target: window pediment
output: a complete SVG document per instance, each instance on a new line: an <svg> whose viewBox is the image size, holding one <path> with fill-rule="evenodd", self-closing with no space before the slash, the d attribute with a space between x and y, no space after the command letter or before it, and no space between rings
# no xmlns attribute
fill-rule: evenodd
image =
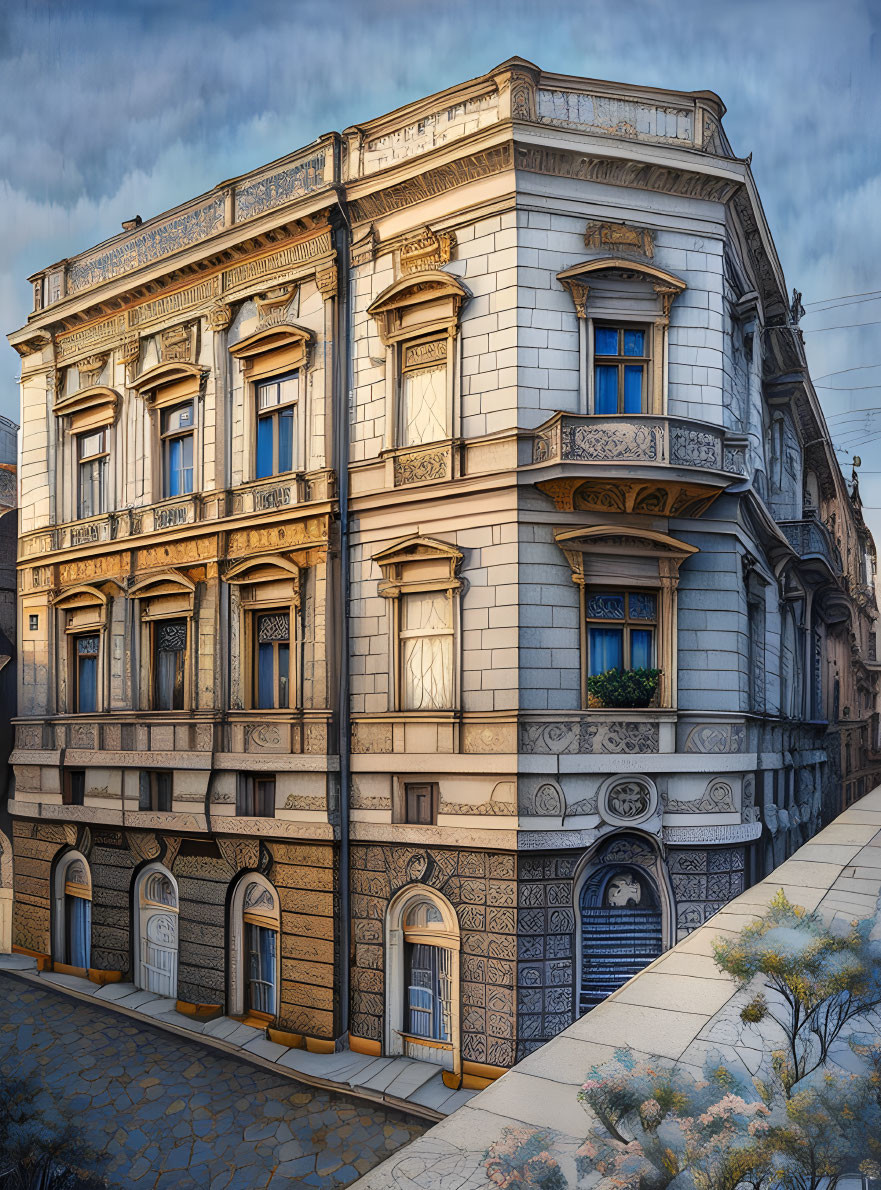
<svg viewBox="0 0 881 1190"><path fill-rule="evenodd" d="M300 576L300 566L280 553L247 558L231 566L224 575L224 581L233 584L251 584L265 582L276 582L280 580L292 580L298 585Z"/></svg>
<svg viewBox="0 0 881 1190"><path fill-rule="evenodd" d="M578 318L586 318L591 288L591 280L609 279L647 283L656 294L659 304L658 317L665 321L669 318L670 306L675 297L687 288L687 283L675 275L648 263L624 258L610 258L606 257L583 262L558 273L557 278L571 294Z"/></svg>
<svg viewBox="0 0 881 1190"><path fill-rule="evenodd" d="M391 285L368 307L368 312L377 323L382 341L388 344L405 337L456 326L462 305L472 295L455 275L438 270L407 274Z"/></svg>
<svg viewBox="0 0 881 1190"><path fill-rule="evenodd" d="M456 572L463 558L462 551L447 543L420 536L414 536L405 539L375 554L373 558L382 571L383 579L379 586L379 593L387 597L397 596L404 591L458 589L462 584Z"/></svg>
<svg viewBox="0 0 881 1190"><path fill-rule="evenodd" d="M59 610L72 610L89 607L103 610L108 602L108 597L99 588L88 585L81 585L61 591L53 600L53 606Z"/></svg>
<svg viewBox="0 0 881 1190"><path fill-rule="evenodd" d="M53 407L54 414L59 417L71 415L87 414L90 425L107 424L115 420L120 397L117 391L109 387L97 385L80 390L74 394L57 400Z"/></svg>
<svg viewBox="0 0 881 1190"><path fill-rule="evenodd" d="M138 376L131 382L130 387L143 394L149 399L158 404L164 404L197 394L203 377L207 374L208 369L200 365L179 361L158 364Z"/></svg>
<svg viewBox="0 0 881 1190"><path fill-rule="evenodd" d="M609 560L610 569L614 569L615 562L624 563L641 560L646 571L651 571L653 577L676 582L681 564L689 557L699 551L697 547L659 531L620 525L604 525L557 531L554 538L563 551L572 569L574 582L582 584L598 581L588 573L588 563L599 556Z"/></svg>
<svg viewBox="0 0 881 1190"><path fill-rule="evenodd" d="M229 347L230 354L236 359L247 360L267 352L285 348L300 347L304 356L307 348L315 339L314 333L309 329L293 323L281 323L259 330L237 343Z"/></svg>
<svg viewBox="0 0 881 1190"><path fill-rule="evenodd" d="M154 573L135 583L129 590L128 595L132 598L151 598L164 595L192 595L195 590L195 583L186 576L178 571L171 569Z"/></svg>

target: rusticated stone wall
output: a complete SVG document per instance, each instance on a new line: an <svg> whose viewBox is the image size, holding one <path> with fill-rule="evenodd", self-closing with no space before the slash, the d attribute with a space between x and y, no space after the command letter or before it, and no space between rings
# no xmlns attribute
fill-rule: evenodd
<svg viewBox="0 0 881 1190"><path fill-rule="evenodd" d="M15 820L13 824L14 876L13 945L42 954L49 954L51 946L51 876L53 859L63 847L72 845L77 837L75 825L49 824Z"/></svg>
<svg viewBox="0 0 881 1190"><path fill-rule="evenodd" d="M271 841L265 844L272 860L266 876L278 890L281 909L281 1002L279 1016L279 1028L328 1040L335 1036L338 1016L338 985L335 975L338 952L336 873L336 855L332 846Z"/></svg>
<svg viewBox="0 0 881 1190"><path fill-rule="evenodd" d="M521 1059L572 1023L575 979L575 911L573 907L573 878L581 853L559 856L520 856L518 868L518 976L517 1059Z"/></svg>
<svg viewBox="0 0 881 1190"><path fill-rule="evenodd" d="M89 863L92 880L92 931L91 966L101 970L121 971L126 979L131 979L131 888L132 874L137 861L126 845L122 831L96 831L92 833L91 846L85 852Z"/></svg>
<svg viewBox="0 0 881 1190"><path fill-rule="evenodd" d="M352 905L354 948L351 1031L356 1036L382 1042L385 1010L385 922L390 897L408 884L421 883L439 891L456 909L461 935L461 1021L462 1055L464 1060L508 1067L515 1061L515 983L517 948L516 868L513 854L434 848L359 845L352 848Z"/></svg>
<svg viewBox="0 0 881 1190"><path fill-rule="evenodd" d="M178 998L195 1003L226 1004L226 916L227 892L236 875L236 869L222 856L184 855L177 855L171 869L177 881L179 890L179 927Z"/></svg>

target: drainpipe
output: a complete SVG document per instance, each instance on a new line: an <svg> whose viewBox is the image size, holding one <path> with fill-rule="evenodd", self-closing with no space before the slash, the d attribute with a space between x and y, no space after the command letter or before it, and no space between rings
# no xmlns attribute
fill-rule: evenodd
<svg viewBox="0 0 881 1190"><path fill-rule="evenodd" d="M340 942L340 1033L347 1036L349 1025L351 912L350 907L350 705L349 654L349 407L352 379L352 300L350 270L350 219L343 187L337 187L337 200L343 223L334 233L338 271L338 287L333 365L334 373L333 393L336 400L333 441L334 468L337 476L339 511L339 568L338 601L335 618L338 637L337 655L339 680L338 691L339 811L340 835L339 870Z"/></svg>

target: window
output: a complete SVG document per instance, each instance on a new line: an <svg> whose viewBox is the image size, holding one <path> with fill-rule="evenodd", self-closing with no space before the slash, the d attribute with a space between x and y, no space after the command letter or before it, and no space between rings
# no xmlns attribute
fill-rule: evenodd
<svg viewBox="0 0 881 1190"><path fill-rule="evenodd" d="M449 1044L452 1040L452 950L447 947L430 944L431 934L445 932L445 924L439 908L428 900L420 899L406 909L403 925L405 948L405 1009L404 1032L413 1037L438 1041Z"/></svg>
<svg viewBox="0 0 881 1190"><path fill-rule="evenodd" d="M184 708L185 666L187 635L187 620L160 620L153 625L154 653L154 708L158 710L180 710Z"/></svg>
<svg viewBox="0 0 881 1190"><path fill-rule="evenodd" d="M170 812L172 808L172 773L168 771L141 771L140 776L139 803L139 810Z"/></svg>
<svg viewBox="0 0 881 1190"><path fill-rule="evenodd" d="M253 699L257 708L285 708L290 706L290 613L285 611L254 612L255 664Z"/></svg>
<svg viewBox="0 0 881 1190"><path fill-rule="evenodd" d="M55 908L53 932L53 952L56 960L84 971L90 967L91 953L91 899L92 895L90 871L85 857L77 852L69 852L60 859L55 872Z"/></svg>
<svg viewBox="0 0 881 1190"><path fill-rule="evenodd" d="M299 394L299 372L295 371L286 376L258 382L256 386L257 428L257 455L256 478L264 478L293 470L296 435L296 413Z"/></svg>
<svg viewBox="0 0 881 1190"><path fill-rule="evenodd" d="M647 332L641 327L594 325L594 413L603 415L642 413L646 407L646 385L649 363L646 344Z"/></svg>
<svg viewBox="0 0 881 1190"><path fill-rule="evenodd" d="M265 1024L275 1015L277 1008L279 980L279 926L280 918L278 894L264 877L248 872L234 886L230 907L229 928L230 978L228 1004L231 1015L255 1016Z"/></svg>
<svg viewBox="0 0 881 1190"><path fill-rule="evenodd" d="M439 798L437 783L413 783L407 782L402 785L400 796L396 798L394 821L408 824L429 825L436 824Z"/></svg>
<svg viewBox="0 0 881 1190"><path fill-rule="evenodd" d="M194 402L190 401L161 411L161 442L163 477L163 497L167 498L193 493L194 421Z"/></svg>
<svg viewBox="0 0 881 1190"><path fill-rule="evenodd" d="M658 598L656 593L644 591L609 591L587 590L585 597L586 614L588 633L588 674L592 676L611 669L628 670L653 667L656 653L655 644Z"/></svg>
<svg viewBox="0 0 881 1190"><path fill-rule="evenodd" d="M85 784L85 771L76 769L65 769L62 793L62 801L64 805L82 806L84 802Z"/></svg>
<svg viewBox="0 0 881 1190"><path fill-rule="evenodd" d="M236 812L238 816L253 817L275 817L276 779L274 775L270 776L249 773L239 775L237 787Z"/></svg>
<svg viewBox="0 0 881 1190"><path fill-rule="evenodd" d="M100 638L96 632L85 635L73 636L74 660L74 691L73 706L75 711L81 713L95 713L98 708L98 659Z"/></svg>
<svg viewBox="0 0 881 1190"><path fill-rule="evenodd" d="M453 612L451 592L447 590L407 593L402 596L400 636L402 708L406 710L425 710L448 709L453 705Z"/></svg>
<svg viewBox="0 0 881 1190"><path fill-rule="evenodd" d="M447 338L438 338L417 343L404 344L401 348L400 417L400 445L413 446L442 440L449 437L447 390Z"/></svg>
<svg viewBox="0 0 881 1190"><path fill-rule="evenodd" d="M107 512L106 495L106 481L108 457L108 430L104 428L89 433L76 436L77 464L77 518L85 518L95 516Z"/></svg>

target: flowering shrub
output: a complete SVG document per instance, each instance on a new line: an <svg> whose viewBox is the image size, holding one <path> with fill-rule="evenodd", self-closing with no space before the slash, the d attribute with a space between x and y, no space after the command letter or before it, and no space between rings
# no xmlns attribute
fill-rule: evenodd
<svg viewBox="0 0 881 1190"><path fill-rule="evenodd" d="M549 1152L549 1138L547 1134L524 1128L505 1129L501 1137L484 1155L484 1165L490 1181L502 1190L514 1190L518 1188L537 1188L541 1190L566 1190L567 1182L555 1158Z"/></svg>

